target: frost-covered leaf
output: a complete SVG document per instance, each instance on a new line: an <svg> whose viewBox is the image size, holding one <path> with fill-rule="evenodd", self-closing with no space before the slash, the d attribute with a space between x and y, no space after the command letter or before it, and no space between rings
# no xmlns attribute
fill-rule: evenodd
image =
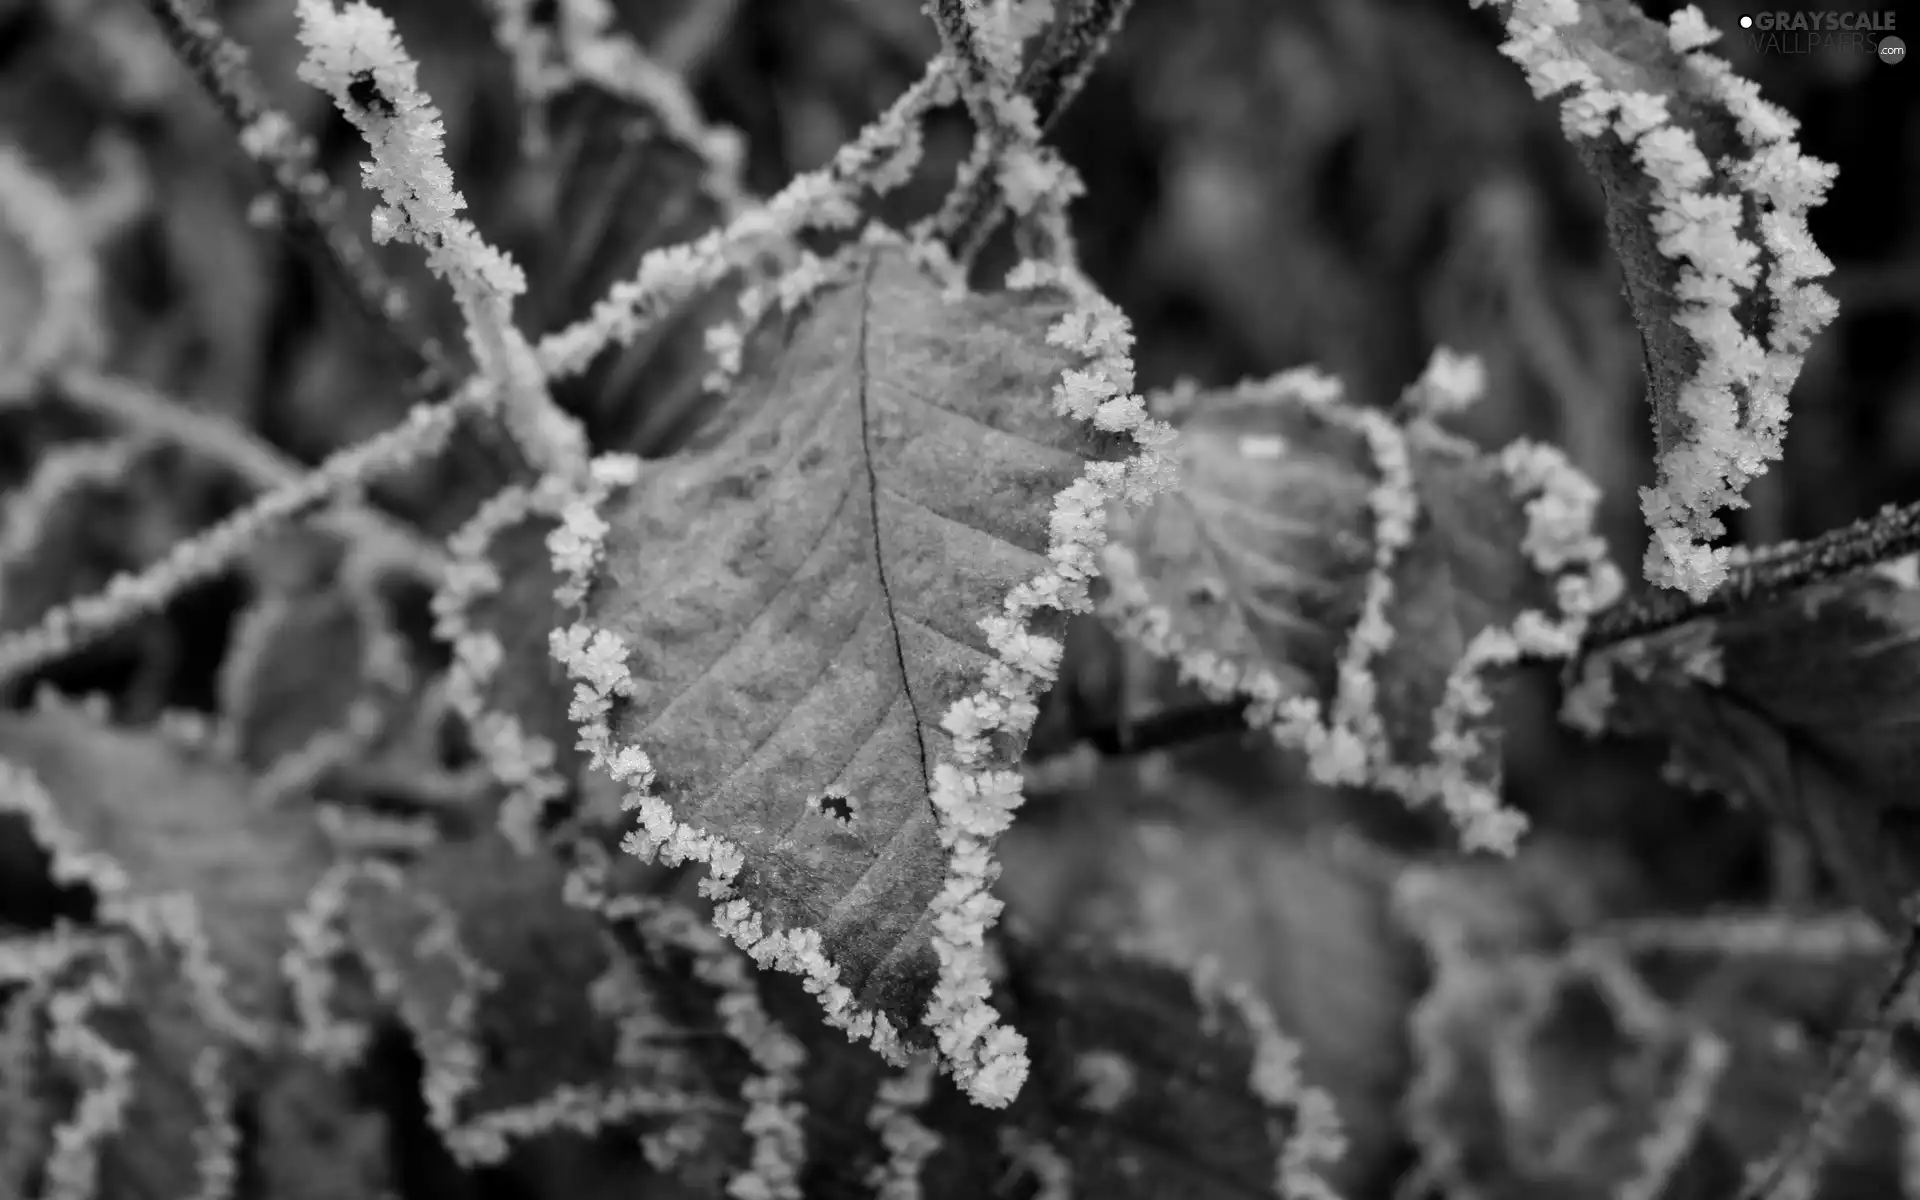
<svg viewBox="0 0 1920 1200"><path fill-rule="evenodd" d="M1050 1142L1071 1169L1077 1194L1123 1197L1293 1196L1330 1198L1335 1194L1319 1180L1345 1149L1333 1102L1299 1059L1299 1048L1259 1000L1204 969L1195 974L1161 954L1065 951L1048 945L1010 954L1018 1017L1034 1039L1036 1097L1053 1118L1030 1129Z"/></svg>
<svg viewBox="0 0 1920 1200"><path fill-rule="evenodd" d="M954 737L940 724L957 701L976 692L995 658L980 622L1001 615L1010 590L1046 573L1054 498L1079 476L1084 457L1118 458L1128 444L1117 436L1091 435L1048 404L1063 370L1085 362L1047 343L1049 327L1070 309L1048 292L952 299L898 250L864 252L849 282L828 287L796 325L784 355L742 388L739 422L710 453L646 464L636 485L604 506L605 558L586 598L581 625L624 641L632 689L609 714L613 742L653 757L653 789L682 825L726 839L745 859L734 884L772 933L816 929L855 1002L908 1028L921 1019L935 974L929 907L949 872L930 799L936 768L953 760ZM1009 768L1017 761L1023 736L995 735L987 768ZM848 800L853 816L845 823L809 800L831 792ZM1032 631L1057 640L1065 614L1041 609Z"/></svg>
<svg viewBox="0 0 1920 1200"><path fill-rule="evenodd" d="M173 544L194 531L205 512L182 500L199 489L178 449L158 442L117 441L102 443L68 443L42 456L33 479L17 492L0 498L0 629L20 629L35 623L54 607L102 588L115 574L133 571L152 563Z"/></svg>
<svg viewBox="0 0 1920 1200"><path fill-rule="evenodd" d="M1837 1037L1865 1019L1886 970L1887 942L1865 918L1765 914L1603 921L1634 889L1595 874L1586 848L1568 847L1523 859L1519 872L1418 871L1405 880L1401 911L1433 961L1432 983L1410 1026L1418 1064L1405 1109L1427 1173L1449 1197L1663 1197L1679 1200L1718 1200L1736 1193L1747 1166L1773 1154L1800 1125L1809 1097L1820 1095ZM1835 1147L1819 1194L1851 1200L1900 1194L1903 1116L1889 1095Z"/></svg>
<svg viewBox="0 0 1920 1200"><path fill-rule="evenodd" d="M1251 674L1264 668L1291 690L1331 695L1340 648L1359 611L1374 544L1367 496L1379 478L1363 433L1330 417L1300 386L1196 398L1175 420L1181 429L1182 485L1115 530L1116 540L1138 558L1147 595L1171 617L1167 634L1183 654L1211 654ZM1252 679L1243 677L1228 681L1242 692ZM1503 593L1512 580L1494 581Z"/></svg>
<svg viewBox="0 0 1920 1200"><path fill-rule="evenodd" d="M1621 947L1652 991L1673 1008L1727 1042L1727 1071L1704 1121L1707 1134L1733 1162L1752 1163L1772 1157L1805 1116L1808 1099L1822 1093L1836 1045L1869 1020L1895 951L1871 920L1857 913L1821 917L1731 913L1698 919L1651 919L1601 931L1599 937ZM1903 1131L1910 1126L1891 1090L1839 1139L1825 1166L1819 1195L1841 1198L1916 1194L1912 1185L1902 1186Z"/></svg>
<svg viewBox="0 0 1920 1200"><path fill-rule="evenodd" d="M799 1194L827 1200L897 1194L879 1188L876 1176L913 1183L927 1200L966 1200L996 1194L1097 1196L1119 1200L1259 1196L1332 1197L1323 1187L1339 1140L1311 1066L1295 1071L1288 1029L1209 971L1153 951L1020 934L1005 940L1010 1017L1034 1038L1033 1073L1020 1097L1002 1112L984 1110L924 1061L903 1070L886 1065L819 1020L815 1005L791 980L763 972L759 986L770 1015L805 1044L807 1055L798 1096L804 1108L805 1158ZM1050 1178L1069 1185L1056 1193L1043 1186ZM1276 1186L1285 1168L1294 1190ZM907 1086L914 1073L923 1073L920 1087Z"/></svg>
<svg viewBox="0 0 1920 1200"><path fill-rule="evenodd" d="M393 699L406 679L405 668L392 618L367 579L346 578L316 587L263 593L239 618L220 677L220 707L237 759L247 767L262 774L323 753L343 754L370 741L381 729L379 698Z"/></svg>
<svg viewBox="0 0 1920 1200"><path fill-rule="evenodd" d="M529 302L539 328L555 330L581 317L615 283L633 277L644 253L692 241L727 217L722 171L630 102L584 83L558 98L551 107L552 146L526 173L552 200L540 205L539 261L550 265L534 282ZM702 331L734 315L741 281L732 278L685 300L650 332L598 359L583 377L558 384L555 395L587 422L596 447L651 456L674 449L711 416L720 400L703 395L702 381L711 363Z"/></svg>
<svg viewBox="0 0 1920 1200"><path fill-rule="evenodd" d="M1610 717L1622 731L1656 733L1672 745L1675 764L1689 780L1762 805L1779 820L1808 832L1844 889L1891 928L1904 928L1900 903L1920 889L1920 807L1914 802L1920 771L1913 733L1920 722L1920 594L1897 572L1864 572L1751 603L1610 649L1586 667L1606 680L1613 694Z"/></svg>
<svg viewBox="0 0 1920 1200"><path fill-rule="evenodd" d="M1638 1179L1676 1179L1687 1188L1698 1130L1681 1103L1717 1081L1721 1046L1701 1035L1653 996L1621 956L1569 954L1569 938L1621 902L1622 884L1583 847L1534 846L1510 871L1420 870L1403 879L1398 899L1404 920L1431 958L1431 983L1408 1024L1417 1067L1405 1103L1409 1130L1420 1151L1421 1170L1447 1196L1485 1200L1526 1196L1586 1198L1663 1193L1625 1190ZM1670 1117L1679 1122L1675 1144L1660 1143L1655 1134ZM1670 1194L1707 1200L1710 1194L1681 1189Z"/></svg>
<svg viewBox="0 0 1920 1200"><path fill-rule="evenodd" d="M35 831L44 840L61 839L53 851L56 877L73 870L101 895L103 922L123 921L127 905L145 899L190 896L215 962L228 975L232 1002L250 1016L266 1016L275 1000L287 916L298 909L326 866L329 847L310 812L255 803L250 775L218 754L209 741L112 726L78 706L49 698L30 712L0 714L0 809L45 803L53 829Z"/></svg>
<svg viewBox="0 0 1920 1200"><path fill-rule="evenodd" d="M98 1144L98 1195L143 1200L222 1193L237 1176L240 1134L236 1124L236 1046L199 990L178 945L127 938L109 944L109 962L103 967L108 993L88 1012L84 1026L99 1037L106 1056L118 1056L125 1065L124 1092L117 1128Z"/></svg>
<svg viewBox="0 0 1920 1200"><path fill-rule="evenodd" d="M1306 1072L1335 1098L1353 1148L1348 1157L1327 1172L1346 1194L1364 1194L1381 1183L1380 1167L1402 1136L1396 1109L1407 1065L1400 1043L1401 1026L1414 1000L1414 949L1389 921L1386 884L1394 865L1383 854L1286 829L1278 812L1288 798L1261 796L1255 809L1182 772L1162 786L1145 781L1124 761L1109 768L1085 795L1072 796L1018 823L1003 842L1005 870L996 890L1036 943L1072 940L1146 946L1166 956L1207 957L1218 962L1224 976L1254 987L1289 1035L1302 1044Z"/></svg>
<svg viewBox="0 0 1920 1200"><path fill-rule="evenodd" d="M1521 654L1566 654L1581 613L1611 587L1603 546L1592 534L1593 488L1545 448L1518 443L1500 455L1486 454L1419 415L1403 422L1344 404L1335 380L1300 370L1218 393L1176 393L1160 400L1180 426L1182 483L1131 520L1117 518L1106 561L1113 588L1104 611L1122 632L1218 699L1258 699L1254 716L1288 741L1306 738L1316 776L1328 782L1380 784L1418 803L1442 799L1470 834L1455 797L1469 790L1493 796L1500 767L1489 677Z"/></svg>
<svg viewBox="0 0 1920 1200"><path fill-rule="evenodd" d="M564 668L549 652L549 634L565 620L555 593L564 580L555 569L545 542L560 525L561 499L548 488L509 487L493 497L449 541L458 564L433 598L437 635L454 653L450 698L468 722L476 749L508 790L500 820L518 843L530 846L551 805L579 781L587 760L567 713L573 690Z"/></svg>
<svg viewBox="0 0 1920 1200"><path fill-rule="evenodd" d="M0 989L0 1157L0 1195L17 1196L125 1197L134 1200L226 1195L238 1169L237 1076L239 1049L222 1000L207 988L191 946L154 925L143 933L65 934L3 944Z"/></svg>
<svg viewBox="0 0 1920 1200"><path fill-rule="evenodd" d="M1652 532L1645 563L1649 580L1702 598L1726 577L1727 550L1707 546L1725 528L1715 512L1737 503L1743 486L1780 456L1788 396L1810 341L1834 316L1834 300L1811 281L1833 270L1808 233L1806 211L1821 202L1834 174L1830 166L1804 157L1795 143L1798 122L1705 49L1720 37L1695 7L1685 8L1663 27L1628 0L1599 0L1561 5L1532 0L1501 0L1511 37L1501 50L1523 66L1537 97L1559 97L1564 126L1606 194L1608 231L1641 336L1660 459L1655 487L1642 491L1642 507Z"/></svg>
<svg viewBox="0 0 1920 1200"><path fill-rule="evenodd" d="M623 1033L649 1014L625 1012L605 1000L618 959L594 915L563 900L561 870L547 857L521 855L496 835L436 846L406 871L369 867L342 878L338 921L343 950L360 961L379 1000L407 1026L423 1059L428 1114L457 1156L470 1161L495 1161L511 1142L559 1128L589 1129L686 1109L686 1096L701 1089L701 1080L675 1038L650 1046L629 1047ZM630 1001L641 995L626 987L619 994Z"/></svg>
<svg viewBox="0 0 1920 1200"><path fill-rule="evenodd" d="M37 1178L49 1152L59 1113L50 1091L50 1064L45 1043L49 980L35 978L0 981L0 1195L25 1196L37 1191ZM0 954L10 954L18 947L0 943Z"/></svg>

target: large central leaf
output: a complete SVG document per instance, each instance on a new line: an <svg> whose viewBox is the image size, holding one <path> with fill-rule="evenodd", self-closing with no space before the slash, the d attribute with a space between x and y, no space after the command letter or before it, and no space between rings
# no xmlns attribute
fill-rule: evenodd
<svg viewBox="0 0 1920 1200"><path fill-rule="evenodd" d="M927 910L947 871L929 795L932 772L952 755L941 721L954 702L979 690L993 657L979 622L1001 614L1008 591L1047 572L1053 498L1080 475L1085 457L1118 458L1132 444L1055 415L1048 397L1064 369L1084 365L1046 340L1068 302L1044 293L953 298L896 250L873 250L809 307L778 359L744 385L734 426L712 452L650 465L640 484L609 505L605 565L586 599L585 624L624 638L635 691L610 720L614 742L646 750L657 771L654 789L685 823L733 842L747 862L735 886L764 915L766 932L814 928L857 1001L911 1028L923 1013L934 971ZM995 744L992 767L1012 767L1022 748L1009 737ZM1043 609L1034 631L1058 637L1065 614Z"/></svg>

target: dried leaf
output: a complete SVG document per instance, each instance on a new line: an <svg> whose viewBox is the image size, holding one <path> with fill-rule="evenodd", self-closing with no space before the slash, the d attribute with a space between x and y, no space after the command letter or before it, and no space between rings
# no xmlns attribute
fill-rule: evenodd
<svg viewBox="0 0 1920 1200"><path fill-rule="evenodd" d="M737 888L764 916L766 932L815 928L859 1004L912 1028L923 1013L935 972L927 910L948 871L930 800L932 775L953 739L938 723L954 702L976 690L993 657L979 621L999 614L1008 591L1045 571L1053 498L1080 475L1083 455L1117 458L1126 444L1099 445L1046 401L1071 359L1044 339L1062 304L1025 294L954 299L895 250L861 258L853 282L824 290L772 370L744 386L741 421L710 454L649 464L637 486L608 504L605 561L585 601L584 623L624 639L634 691L610 716L614 742L655 753L655 789L683 822L726 838L745 853ZM851 800L854 818L843 824L807 801L831 789ZM1011 768L1022 746L1002 738L988 767ZM1033 631L1058 639L1065 616L1044 609Z"/></svg>

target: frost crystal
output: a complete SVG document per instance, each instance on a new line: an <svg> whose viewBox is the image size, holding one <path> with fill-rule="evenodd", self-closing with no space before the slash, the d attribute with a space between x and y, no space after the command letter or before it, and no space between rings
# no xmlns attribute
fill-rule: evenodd
<svg viewBox="0 0 1920 1200"><path fill-rule="evenodd" d="M1628 57L1618 48L1593 39L1606 22L1583 19L1580 6L1560 0L1512 0L1505 10L1509 38L1501 50L1524 68L1537 96L1562 95L1562 116L1571 137L1602 144L1609 133L1627 148L1653 187L1649 226L1659 253L1680 267L1672 286L1637 285L1677 299L1678 312L1640 316L1643 321L1673 321L1691 338L1693 375L1654 397L1662 447L1656 485L1641 492L1642 510L1651 531L1644 567L1648 581L1703 599L1726 579L1729 552L1705 544L1726 532L1718 510L1740 506L1743 487L1781 455L1788 395L1811 337L1834 316L1832 297L1810 282L1832 269L1807 236L1806 210L1823 199L1833 168L1803 157L1792 141L1797 123L1704 49L1718 38L1698 8L1683 8L1670 20L1665 45L1684 66L1690 91L1706 91L1733 119L1751 157L1713 168L1691 131L1675 121L1667 95L1610 88L1589 63ZM1761 283L1762 273L1775 317L1767 330L1747 330L1735 313ZM1747 235L1757 226L1760 245Z"/></svg>

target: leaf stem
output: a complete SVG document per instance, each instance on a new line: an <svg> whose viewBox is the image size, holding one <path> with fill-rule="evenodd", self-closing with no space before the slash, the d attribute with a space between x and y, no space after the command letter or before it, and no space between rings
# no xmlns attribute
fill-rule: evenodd
<svg viewBox="0 0 1920 1200"><path fill-rule="evenodd" d="M1077 95L1133 5L1131 0L1075 0L1070 9L1059 14L1044 36L1036 57L1022 72L1017 90L1034 105L1039 131L1045 134ZM1007 215L995 172L969 163L932 223L932 230L944 241L958 263L971 263Z"/></svg>

